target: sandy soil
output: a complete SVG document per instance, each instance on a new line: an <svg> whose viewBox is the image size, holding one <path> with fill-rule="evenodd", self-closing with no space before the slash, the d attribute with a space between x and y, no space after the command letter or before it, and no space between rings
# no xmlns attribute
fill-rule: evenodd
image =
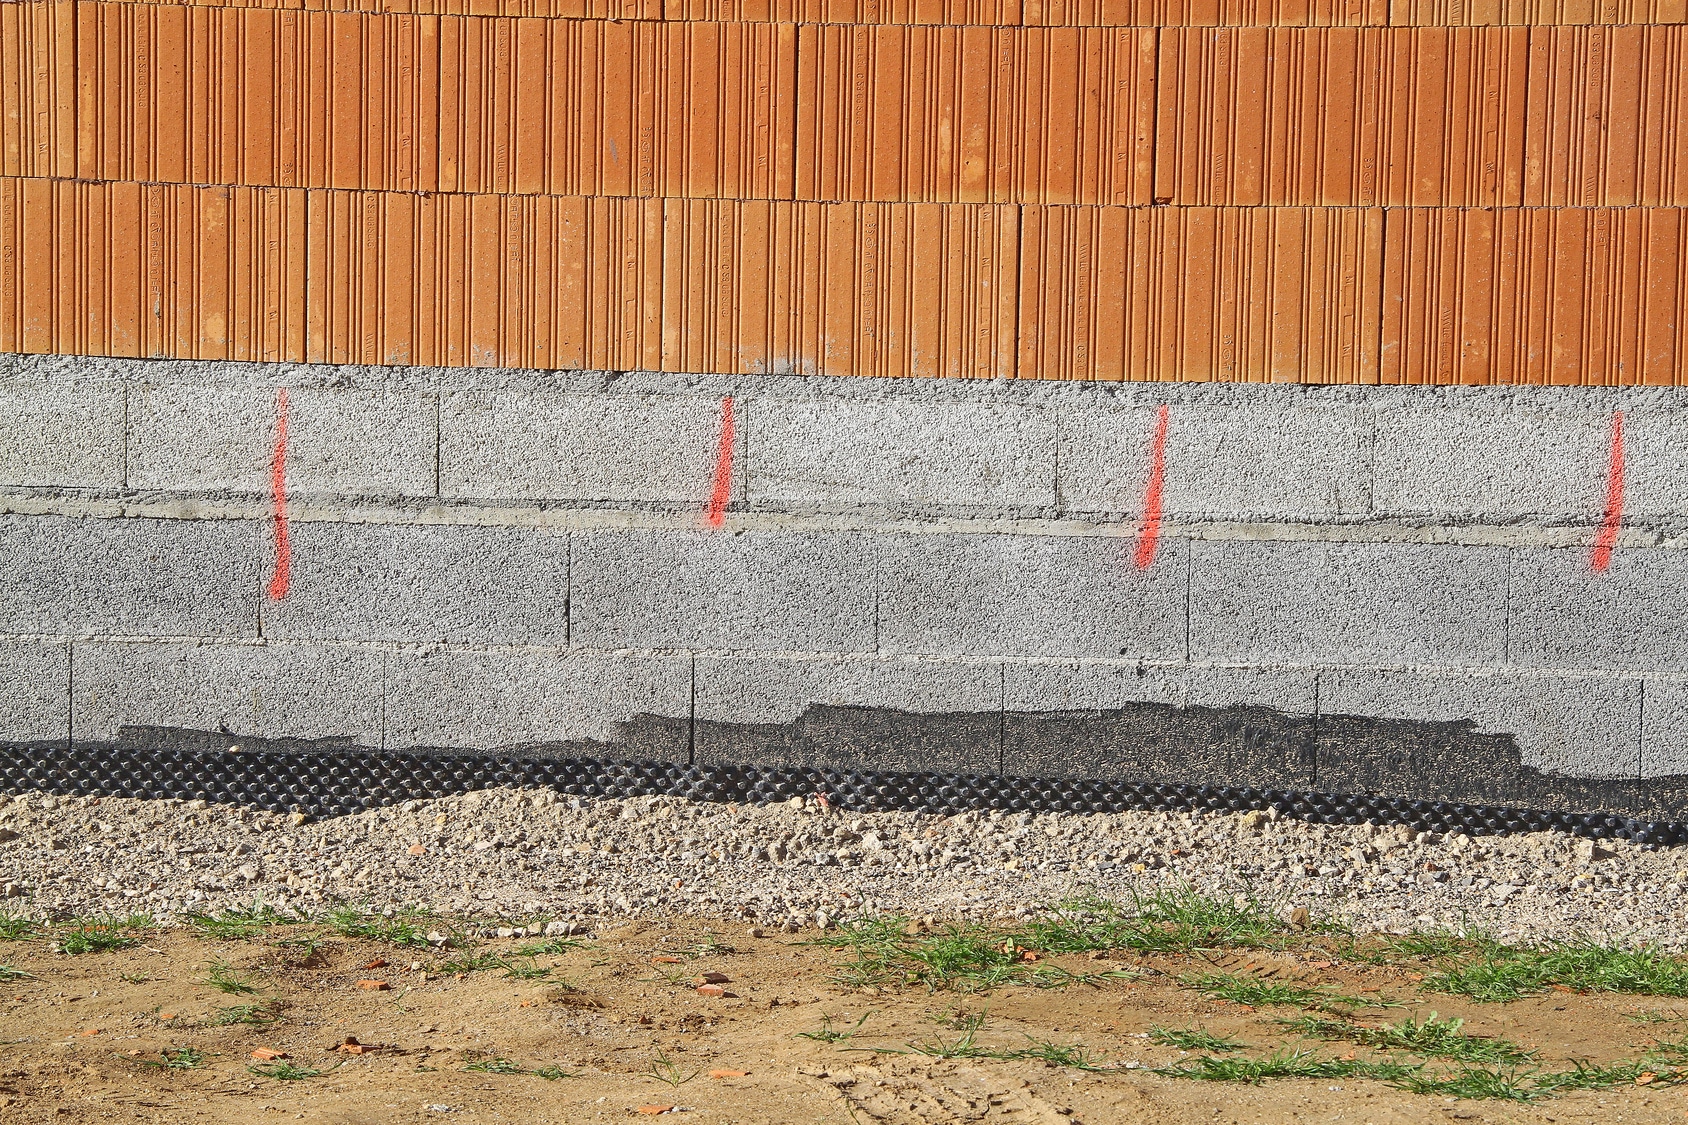
<svg viewBox="0 0 1688 1125"><path fill-rule="evenodd" d="M1018 1121L1044 1123L1422 1122L1426 1121L1683 1122L1688 1094L1651 1085L1566 1095L1528 1106L1408 1094L1376 1081L1278 1081L1256 1086L1196 1082L1153 1073L1182 1055L1145 1037L1152 1026L1199 1026L1264 1049L1300 1041L1275 1021L1294 1010L1244 1010L1179 986L1178 976L1216 960L1222 969L1318 983L1404 1005L1376 1018L1437 1012L1467 1017L1467 1029L1537 1047L1545 1064L1636 1056L1654 1035L1681 1036L1688 1023L1646 1022L1680 1014L1654 998L1556 993L1499 1006L1421 995L1407 970L1325 962L1320 952L1052 958L1076 971L1120 973L1096 984L1045 990L1017 987L978 993L851 989L835 981L840 951L805 943L804 937L686 919L621 924L560 953L510 961L545 977L514 980L503 968L441 973L443 953L330 936L309 927L281 926L254 940L210 940L183 928L143 932L132 949L72 956L54 950L54 933L0 943L0 963L26 974L0 984L0 1122L160 1121L385 1123L434 1121L587 1122L657 1119L718 1123ZM1011 1049L1038 1040L1083 1045L1105 1069L1091 1072L1026 1060L932 1059L911 1051L910 1044L956 1042L967 1019L981 1017L976 1042ZM253 1072L255 1049L286 1053L282 1062L321 1074L287 1081ZM218 1025L221 1010L275 1000L273 1023ZM163 1060L191 1047L204 1057L194 1069L165 1069ZM855 1036L830 1043L803 1036L828 1026L844 1030L861 1022ZM207 983L213 971L257 990L228 995ZM705 973L721 973L723 996L700 995L695 982ZM486 941L474 952L513 955L520 939ZM1318 1044L1327 1056L1341 1056L1343 1044ZM352 1037L367 1053L336 1049ZM285 944L314 932L318 945Z"/></svg>

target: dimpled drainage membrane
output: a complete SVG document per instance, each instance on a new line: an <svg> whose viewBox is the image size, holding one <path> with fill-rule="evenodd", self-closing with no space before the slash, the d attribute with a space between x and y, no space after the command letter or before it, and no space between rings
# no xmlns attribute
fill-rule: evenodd
<svg viewBox="0 0 1688 1125"><path fill-rule="evenodd" d="M1327 824L1404 824L1420 830L1484 835L1549 830L1656 845L1688 844L1688 823L1638 820L1606 813L1571 813L1420 799L1228 787L908 772L856 771L648 761L316 750L276 753L239 753L171 748L76 750L35 746L0 748L0 790L60 795L192 799L319 816L343 815L406 801L442 797L491 787L550 787L565 795L584 797L681 796L692 800L760 804L820 796L835 808L859 811L916 811L947 814L970 810L1087 812L1275 809L1287 817Z"/></svg>

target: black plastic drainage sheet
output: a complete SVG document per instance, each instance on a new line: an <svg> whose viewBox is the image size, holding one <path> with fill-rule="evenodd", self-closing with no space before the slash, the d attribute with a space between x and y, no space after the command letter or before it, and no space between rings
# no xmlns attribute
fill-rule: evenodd
<svg viewBox="0 0 1688 1125"><path fill-rule="evenodd" d="M1604 813L1569 813L1396 797L1153 783L720 764L694 765L673 762L321 750L267 753L142 748L74 750L37 747L0 747L0 790L60 795L192 799L319 816L343 815L417 799L435 798L493 787L548 787L566 795L588 797L679 796L698 801L763 804L819 795L836 808L858 811L901 810L945 814L974 810L1093 812L1274 810L1293 819L1327 824L1404 824L1421 830L1486 835L1545 830L1663 845L1688 843L1688 823L1643 821Z"/></svg>

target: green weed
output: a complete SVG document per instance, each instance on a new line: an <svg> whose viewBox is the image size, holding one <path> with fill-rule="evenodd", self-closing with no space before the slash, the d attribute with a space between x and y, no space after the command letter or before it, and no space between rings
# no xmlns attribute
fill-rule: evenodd
<svg viewBox="0 0 1688 1125"><path fill-rule="evenodd" d="M26 979L36 979L34 974L5 964L0 964L0 983L6 983Z"/></svg>
<svg viewBox="0 0 1688 1125"><path fill-rule="evenodd" d="M1477 1063L1520 1064L1534 1058L1532 1053L1507 1040L1469 1035L1463 1031L1464 1020L1458 1019L1443 1020L1433 1012L1421 1022L1410 1017L1396 1023L1375 1027L1315 1016L1306 1016L1283 1022L1288 1026L1319 1039L1345 1041L1383 1050L1400 1050L1423 1056Z"/></svg>
<svg viewBox="0 0 1688 1125"><path fill-rule="evenodd" d="M207 1053L195 1047L185 1047L177 1049L163 1048L160 1060L142 1060L142 1065L169 1070L191 1070L203 1067L209 1057Z"/></svg>
<svg viewBox="0 0 1688 1125"><path fill-rule="evenodd" d="M14 941L27 939L33 936L41 927L38 923L28 918L0 911L0 940Z"/></svg>
<svg viewBox="0 0 1688 1125"><path fill-rule="evenodd" d="M659 1049L653 1054L650 1067L647 1071L641 1072L638 1076L659 1081L675 1089L697 1077L698 1071L694 1070L688 1073L665 1053Z"/></svg>
<svg viewBox="0 0 1688 1125"><path fill-rule="evenodd" d="M796 1037L808 1039L819 1042L834 1043L850 1039L860 1032L867 1019L874 1013L870 1011L864 1014L852 1025L847 1028L834 1028L831 1015L823 1015L821 1028L810 1031L796 1033Z"/></svg>
<svg viewBox="0 0 1688 1125"><path fill-rule="evenodd" d="M1222 1058L1205 1055L1157 1069L1156 1073L1174 1077L1206 1081L1258 1084L1270 1079L1294 1078L1337 1079L1360 1077L1398 1080L1413 1072L1416 1068L1400 1064L1319 1058L1313 1050L1284 1048L1262 1058Z"/></svg>
<svg viewBox="0 0 1688 1125"><path fill-rule="evenodd" d="M577 1077L577 1075L569 1073L554 1065L548 1065L532 1069L527 1073L549 1081Z"/></svg>
<svg viewBox="0 0 1688 1125"><path fill-rule="evenodd" d="M999 1052L993 1057L1009 1060L1032 1060L1041 1061L1049 1065L1088 1071L1099 1071L1113 1068L1079 1044L1057 1044L1051 1041L1037 1039L1027 1036L1030 1046L1016 1050Z"/></svg>
<svg viewBox="0 0 1688 1125"><path fill-rule="evenodd" d="M1525 1103L1539 1099L1545 1092L1529 1082L1531 1072L1519 1073L1516 1068L1501 1070L1468 1065L1450 1073L1430 1074L1415 1072L1399 1076L1390 1083L1411 1093L1476 1100L1500 1100Z"/></svg>
<svg viewBox="0 0 1688 1125"><path fill-rule="evenodd" d="M498 953L489 952L465 952L437 963L438 972L448 974L469 974L503 967L506 962Z"/></svg>
<svg viewBox="0 0 1688 1125"><path fill-rule="evenodd" d="M1185 986L1199 990L1209 997L1252 1007L1291 1006L1324 1011L1334 1006L1359 1007L1375 1005L1375 1001L1333 993L1329 990L1230 974L1209 974L1182 977L1181 981Z"/></svg>
<svg viewBox="0 0 1688 1125"><path fill-rule="evenodd" d="M258 993L258 989L249 978L238 975L225 961L210 961L206 983L224 994L239 995L250 995Z"/></svg>
<svg viewBox="0 0 1688 1125"><path fill-rule="evenodd" d="M231 1006L219 1009L210 1016L206 1023L211 1026L230 1026L238 1024L253 1026L266 1026L280 1021L284 1002L276 998L265 1001Z"/></svg>
<svg viewBox="0 0 1688 1125"><path fill-rule="evenodd" d="M466 1071L492 1074L509 1075L524 1075L530 1073L529 1069L505 1057L498 1057L488 1060L483 1060L467 1064L462 1068Z"/></svg>
<svg viewBox="0 0 1688 1125"><path fill-rule="evenodd" d="M1426 990L1467 996L1483 1002L1507 1002L1560 985L1579 992L1600 992L1663 996L1674 998L1688 997L1688 962L1650 948L1622 949L1600 945L1585 938L1532 949L1492 945L1485 946L1480 954L1427 976L1421 985Z"/></svg>
<svg viewBox="0 0 1688 1125"><path fill-rule="evenodd" d="M507 978L526 981L542 980L548 977L552 969L536 965L530 958L521 963L505 959L501 963L505 969Z"/></svg>
<svg viewBox="0 0 1688 1125"><path fill-rule="evenodd" d="M56 947L59 952L69 955L106 952L129 948L139 944L135 932L152 929L155 923L151 913L138 913L125 916L99 916L73 920L60 935Z"/></svg>
<svg viewBox="0 0 1688 1125"><path fill-rule="evenodd" d="M398 912L391 917L371 913L348 905L329 912L325 920L330 929L341 936L374 941L401 947L429 947L427 932L428 911L411 909Z"/></svg>
<svg viewBox="0 0 1688 1125"><path fill-rule="evenodd" d="M233 908L217 914L188 914L185 920L198 937L217 940L244 940L263 936L270 927L286 924L290 921L260 899L247 908Z"/></svg>
<svg viewBox="0 0 1688 1125"><path fill-rule="evenodd" d="M312 1068L299 1066L284 1060L267 1064L249 1065L248 1071L257 1075L281 1081L297 1081L321 1076L323 1072Z"/></svg>
<svg viewBox="0 0 1688 1125"><path fill-rule="evenodd" d="M1152 1027L1149 1035L1150 1041L1159 1045L1170 1046L1185 1050L1215 1053L1226 1053L1244 1049L1246 1045L1229 1036L1225 1037L1216 1036L1203 1029L1193 1028L1175 1029L1163 1027Z"/></svg>
<svg viewBox="0 0 1688 1125"><path fill-rule="evenodd" d="M579 940L559 937L525 944L518 947L515 953L519 956L532 957L562 954L575 949L586 948L587 943Z"/></svg>

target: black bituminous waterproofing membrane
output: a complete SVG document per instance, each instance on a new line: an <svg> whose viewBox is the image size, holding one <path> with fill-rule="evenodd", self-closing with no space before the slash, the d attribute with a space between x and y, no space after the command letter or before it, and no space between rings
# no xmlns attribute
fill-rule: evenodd
<svg viewBox="0 0 1688 1125"><path fill-rule="evenodd" d="M1688 843L1688 778L1582 779L1553 775L1525 765L1512 735L1479 733L1471 721L1425 722L1338 715L1298 716L1258 707L1184 708L1144 703L1106 710L916 714L884 708L812 706L791 723L749 724L639 716L618 725L616 737L478 751L433 746L384 751L340 739L252 739L225 733L151 727L124 727L113 740L0 744L0 789L74 795L198 799L323 816L498 786L543 786L587 798L675 794L698 800L762 803L820 794L836 807L857 810L964 811L1276 810L1289 816L1321 823L1402 823L1429 830L1487 834L1547 829L1657 843Z"/></svg>

